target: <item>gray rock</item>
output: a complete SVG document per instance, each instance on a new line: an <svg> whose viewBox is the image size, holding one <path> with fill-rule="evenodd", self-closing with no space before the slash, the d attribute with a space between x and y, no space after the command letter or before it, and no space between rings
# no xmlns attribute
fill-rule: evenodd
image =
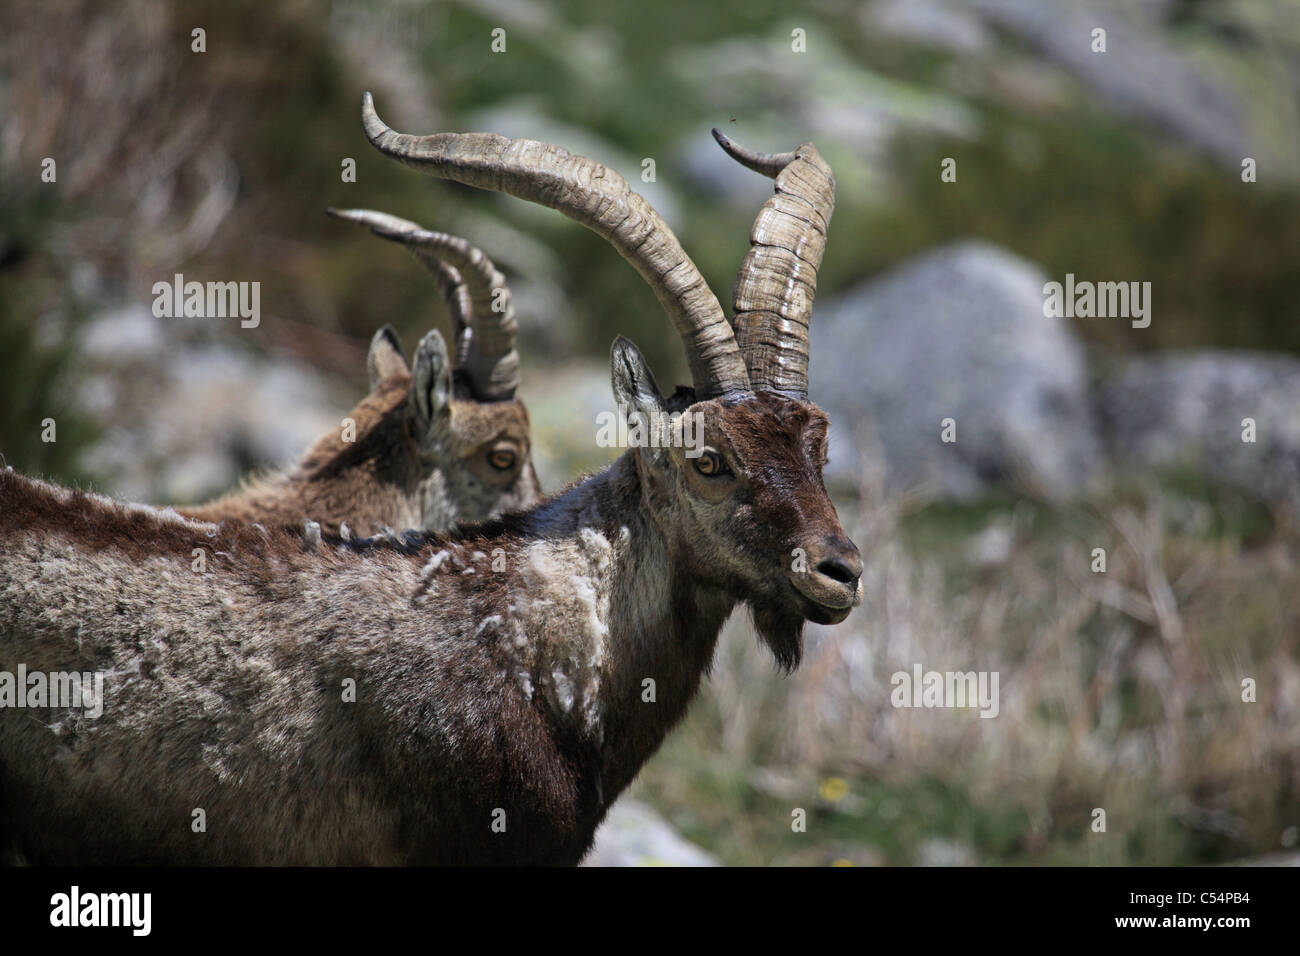
<svg viewBox="0 0 1300 956"><path fill-rule="evenodd" d="M862 7L858 16L867 35L879 32L905 40L955 53L971 55L988 53L994 45L991 32L978 17L961 4L936 0L881 0Z"/></svg>
<svg viewBox="0 0 1300 956"><path fill-rule="evenodd" d="M920 866L933 867L957 867L974 866L977 862L973 849L966 842L937 837L924 840L917 849L916 864Z"/></svg>
<svg viewBox="0 0 1300 956"><path fill-rule="evenodd" d="M1135 473L1192 470L1269 503L1300 505L1300 359L1258 352L1205 350L1172 353L1129 360L1099 383L1096 400L1098 412L1117 471ZM1244 419L1255 420L1255 442L1243 441Z"/></svg>
<svg viewBox="0 0 1300 956"><path fill-rule="evenodd" d="M1072 73L1114 111L1175 137L1235 169L1243 156L1256 155L1240 96L1201 62L1176 49L1158 19L1158 12L1124 0L976 0L969 6L992 25L1018 35L1048 59ZM1092 52L1091 31L1099 27L1107 30L1106 53Z"/></svg>
<svg viewBox="0 0 1300 956"><path fill-rule="evenodd" d="M721 863L713 856L681 837L655 810L641 802L625 798L616 803L597 832L593 848L583 862L583 866L717 866Z"/></svg>
<svg viewBox="0 0 1300 956"><path fill-rule="evenodd" d="M894 139L900 132L974 140L982 133L984 123L978 110L961 97L933 87L909 85L868 68L830 43L819 43L816 55L774 56L771 41L763 37L731 36L684 50L670 58L669 66L683 81L702 91L708 120L680 142L672 163L660 163L659 176L664 182L680 175L709 196L712 209L721 204L748 211L748 219L772 192L772 182L756 174L745 172L714 143L708 128L715 125L750 149L783 151L805 141L813 141L833 167L840 196L875 197L889 189L890 178L883 175ZM746 89L746 109L736 109L729 91ZM670 226L677 222L661 209Z"/></svg>
<svg viewBox="0 0 1300 956"><path fill-rule="evenodd" d="M81 454L81 466L104 481L103 491L120 498L158 502L195 502L229 489L253 468L290 465L316 438L339 425L348 408L348 390L298 359L278 354L264 355L203 333L192 335L178 320L156 319L145 304L115 308L89 321L82 345L83 370L78 382L79 404L99 423L103 436Z"/></svg>
<svg viewBox="0 0 1300 956"><path fill-rule="evenodd" d="M936 249L858 287L839 299L818 304L812 325L811 396L832 418L831 483L856 483L864 463L874 466L882 456L889 488L926 497L970 497L1000 486L1027 491L1053 500L1083 491L1102 460L1087 398L1084 352L1065 319L1043 316L1043 274L1038 267L988 242L967 240ZM941 442L941 422L948 417L956 422L956 442Z"/></svg>

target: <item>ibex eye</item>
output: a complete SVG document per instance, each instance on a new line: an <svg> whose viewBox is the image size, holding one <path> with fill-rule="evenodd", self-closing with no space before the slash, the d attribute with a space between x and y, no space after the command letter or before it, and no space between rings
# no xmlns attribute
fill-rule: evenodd
<svg viewBox="0 0 1300 956"><path fill-rule="evenodd" d="M719 453L709 451L705 451L698 457L694 459L694 467L700 474L712 477L730 473Z"/></svg>
<svg viewBox="0 0 1300 956"><path fill-rule="evenodd" d="M488 457L489 464L494 468L501 471L506 471L512 469L515 465L518 457L514 451L507 449L498 449L492 451Z"/></svg>

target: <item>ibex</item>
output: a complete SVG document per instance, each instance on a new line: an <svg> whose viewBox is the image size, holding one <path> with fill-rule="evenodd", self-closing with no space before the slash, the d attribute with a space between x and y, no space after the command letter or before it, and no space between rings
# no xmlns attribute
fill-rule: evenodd
<svg viewBox="0 0 1300 956"><path fill-rule="evenodd" d="M614 171L557 147L485 134L399 135L380 122L367 95L362 115L376 147L434 175L504 191L557 208L608 239L653 286L686 344L694 385L664 398L638 349L620 336L611 350L614 399L651 422L674 410L703 415L705 448L694 458L679 447L633 447L606 469L531 509L444 536L415 534L358 542L231 523L215 529L0 472L0 665L36 671L96 669L110 674L99 719L66 709L0 713L0 822L34 863L577 863L605 812L684 713L711 661L721 624L739 604L750 608L760 637L787 670L800 661L803 622L839 623L860 600L861 557L845 535L822 482L828 421L807 398L807 325L833 199L832 173L810 143L792 153L760 156L718 139L740 161L777 179L777 195L763 207L739 278L733 333L716 299L665 223ZM195 548L211 556L203 573L190 570Z"/></svg>
<svg viewBox="0 0 1300 956"><path fill-rule="evenodd" d="M541 496L531 457L528 410L514 395L518 386L517 326L505 278L481 251L459 237L424 230L413 223L378 212L330 210L331 215L369 227L376 234L403 244L432 271L453 320L455 355L450 358L443 338L435 329L420 341L412 368L408 368L395 332L387 326L372 338L367 361L371 392L349 415L355 435L341 429L321 437L289 472L251 480L242 489L206 504L175 508L182 515L203 521L238 520L273 525L301 524L307 518L334 532L377 533L383 526L437 530L533 505Z"/></svg>

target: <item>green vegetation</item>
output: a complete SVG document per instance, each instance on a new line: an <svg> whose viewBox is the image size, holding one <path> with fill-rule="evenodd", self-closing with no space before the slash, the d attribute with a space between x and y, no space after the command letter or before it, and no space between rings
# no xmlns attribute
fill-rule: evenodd
<svg viewBox="0 0 1300 956"><path fill-rule="evenodd" d="M56 475L68 482L86 479L76 455L94 436L96 430L78 410L75 336L82 309L66 283L52 273L41 250L49 222L56 216L55 206L50 192L18 192L0 184L4 207L10 217L10 231L0 241L0 327L0 452L4 457L0 467L7 465L41 476ZM38 341L35 323L31 321L32 311L57 309L65 316L61 338L52 343ZM55 441L42 440L48 430L44 422L53 419Z"/></svg>

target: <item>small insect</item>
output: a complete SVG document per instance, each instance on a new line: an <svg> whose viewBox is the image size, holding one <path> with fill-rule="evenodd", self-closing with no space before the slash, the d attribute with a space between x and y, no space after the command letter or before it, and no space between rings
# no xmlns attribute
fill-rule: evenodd
<svg viewBox="0 0 1300 956"><path fill-rule="evenodd" d="M737 118L735 116L731 116L729 121L733 123L737 122Z"/></svg>

